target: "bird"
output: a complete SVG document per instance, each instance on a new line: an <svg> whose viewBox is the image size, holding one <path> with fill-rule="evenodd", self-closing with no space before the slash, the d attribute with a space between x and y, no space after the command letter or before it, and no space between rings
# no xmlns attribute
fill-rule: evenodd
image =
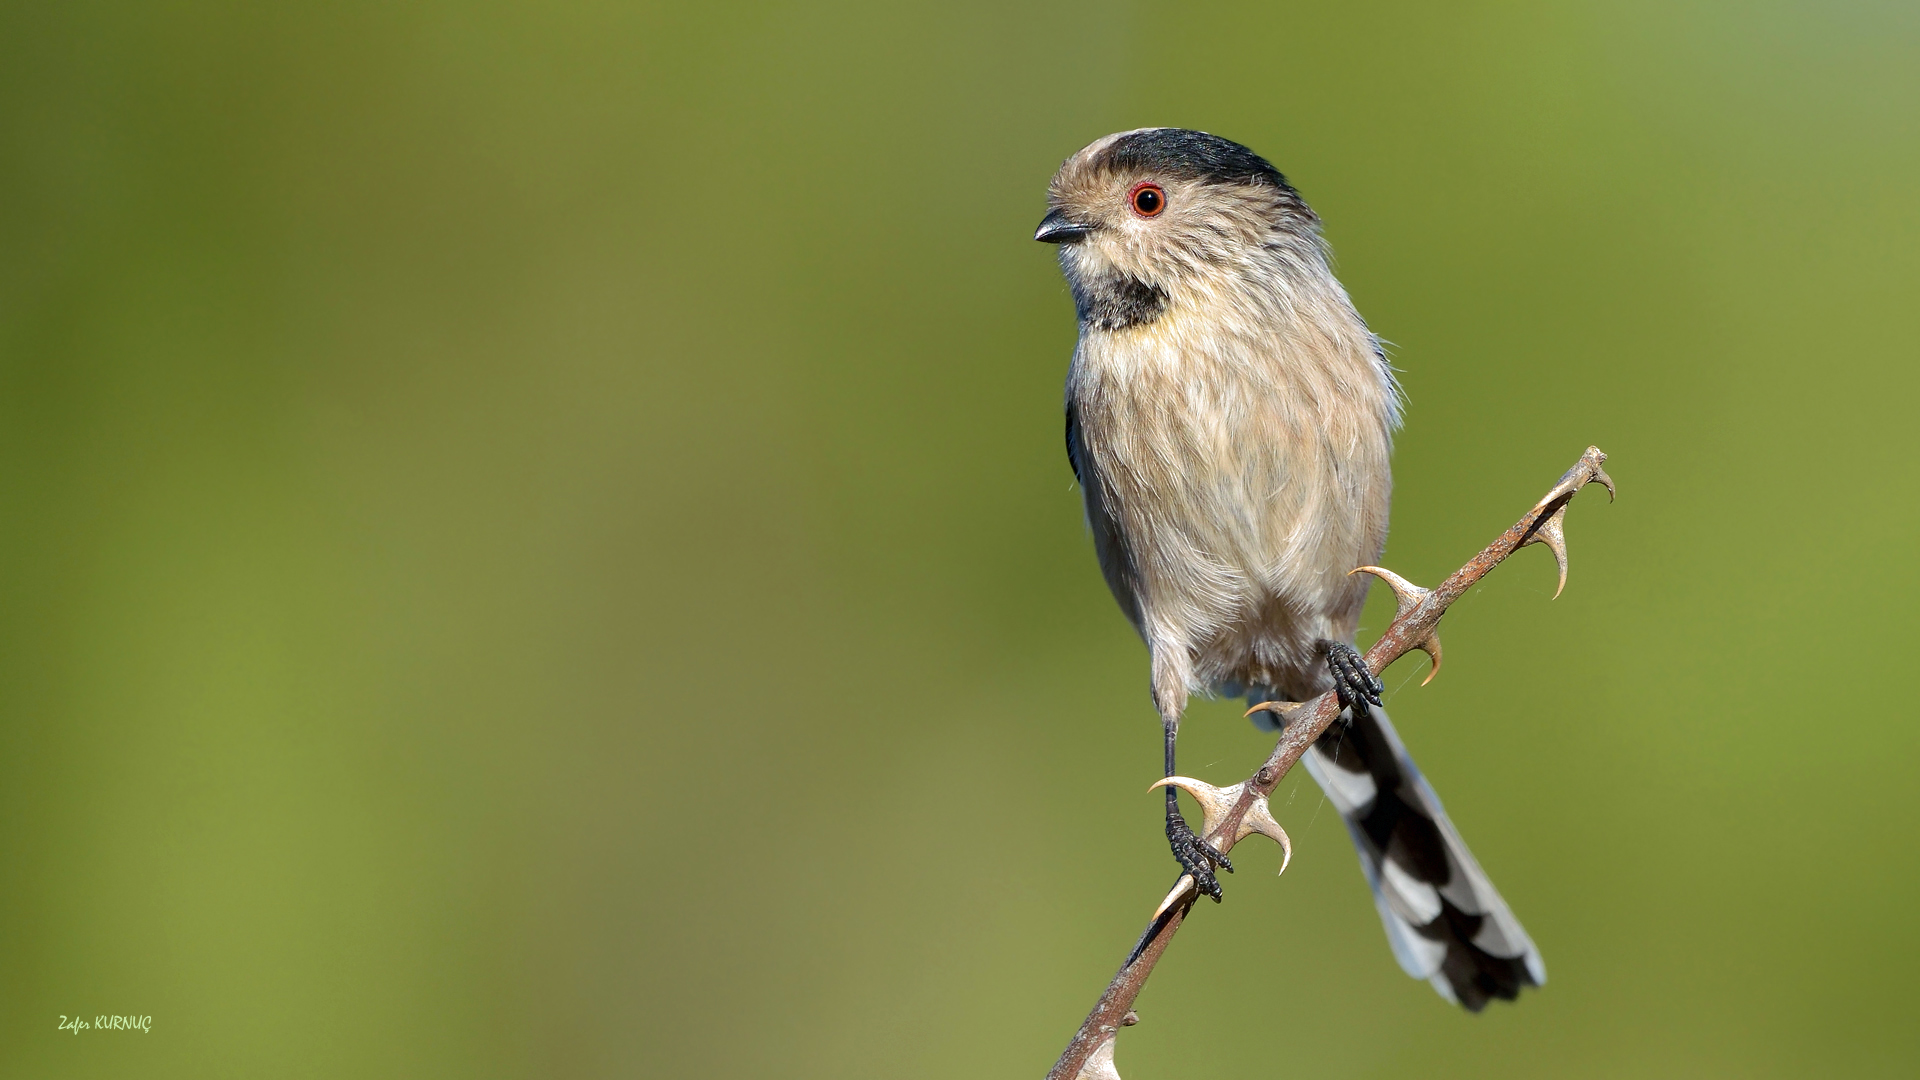
<svg viewBox="0 0 1920 1080"><path fill-rule="evenodd" d="M1382 346L1335 276L1318 217L1281 171L1246 146L1206 132L1157 126L1106 135L1070 156L1053 177L1035 240L1054 245L1075 306L1079 329L1065 384L1065 441L1104 581L1149 650L1151 698L1163 724L1164 776L1173 777L1180 720L1193 694L1304 702L1333 688L1343 712L1302 758L1346 824L1394 954L1403 970L1472 1012L1546 982L1540 953L1462 840L1398 736L1381 702L1382 685L1353 645L1369 577L1349 571L1379 561L1388 530L1392 437L1401 423L1402 393ZM1166 790L1166 835L1174 858L1215 903L1223 897L1216 873L1233 865L1185 822L1172 786ZM1255 721L1275 730L1285 721L1256 711Z"/></svg>

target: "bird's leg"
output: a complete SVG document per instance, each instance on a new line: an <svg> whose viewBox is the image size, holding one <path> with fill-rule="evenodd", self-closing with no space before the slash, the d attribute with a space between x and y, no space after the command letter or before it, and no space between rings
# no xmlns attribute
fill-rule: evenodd
<svg viewBox="0 0 1920 1080"><path fill-rule="evenodd" d="M1173 855L1186 873L1192 876L1198 889L1218 903L1223 894L1214 872L1215 866L1233 873L1233 866L1226 856L1193 831L1180 812L1176 788L1170 785L1166 789L1166 833ZM1175 750L1178 727L1178 717L1163 720L1165 736L1165 777L1176 777Z"/></svg>
<svg viewBox="0 0 1920 1080"><path fill-rule="evenodd" d="M1364 658L1353 646L1337 641L1325 639L1318 642L1325 654L1338 698L1350 721L1359 717L1364 709L1381 706L1380 694L1385 690L1383 684L1373 675Z"/></svg>

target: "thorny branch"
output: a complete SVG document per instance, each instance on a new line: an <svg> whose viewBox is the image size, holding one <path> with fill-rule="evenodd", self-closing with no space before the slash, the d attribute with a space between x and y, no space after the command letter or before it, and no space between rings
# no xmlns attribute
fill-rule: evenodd
<svg viewBox="0 0 1920 1080"><path fill-rule="evenodd" d="M1530 544L1545 544L1553 552L1560 575L1556 598L1566 582L1567 560L1564 527L1566 509L1579 489L1596 481L1614 495L1614 484L1602 467L1607 455L1591 446L1550 491L1513 526L1435 588L1426 590L1381 567L1361 567L1351 572L1371 573L1392 588L1399 603L1395 619L1366 653L1367 664L1376 675L1409 651L1425 651L1433 661L1427 682L1440 670L1441 650L1436 628L1446 609L1509 555ZM1199 896L1191 877L1184 875L1156 910L1145 931L1049 1074L1047 1080L1121 1080L1112 1062L1117 1030L1138 1021L1131 1008L1144 983ZM1181 776L1163 781L1185 789L1201 804L1205 816L1204 837L1225 854L1239 840L1257 831L1276 839L1290 859L1290 843L1270 815L1267 798L1307 748L1337 719L1341 706L1331 690L1307 704L1284 711L1285 727L1271 755L1249 779L1222 790ZM1295 703L1268 702L1254 708L1282 712Z"/></svg>

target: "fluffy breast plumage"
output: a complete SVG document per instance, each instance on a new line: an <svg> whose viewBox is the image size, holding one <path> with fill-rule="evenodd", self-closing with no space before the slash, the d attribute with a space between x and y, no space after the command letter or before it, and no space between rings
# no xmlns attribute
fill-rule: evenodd
<svg viewBox="0 0 1920 1080"><path fill-rule="evenodd" d="M1349 578L1346 571L1379 557L1387 526L1393 385L1363 324L1343 334L1305 323L1277 331L1271 323L1236 326L1182 312L1177 306L1149 324L1114 332L1084 329L1069 377L1070 440L1104 572L1122 606L1154 651L1157 670L1172 662L1188 691L1236 691L1249 685L1303 692L1317 688L1322 667L1313 644L1320 638L1351 640L1365 595L1367 577Z"/></svg>

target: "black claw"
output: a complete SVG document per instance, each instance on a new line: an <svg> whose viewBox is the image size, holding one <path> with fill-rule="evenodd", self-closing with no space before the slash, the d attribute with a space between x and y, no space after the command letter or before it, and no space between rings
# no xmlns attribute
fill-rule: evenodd
<svg viewBox="0 0 1920 1080"><path fill-rule="evenodd" d="M1358 716L1363 708L1380 706L1384 685L1370 670L1364 658L1354 647L1341 642L1328 640L1321 642L1340 703L1348 711L1350 717Z"/></svg>
<svg viewBox="0 0 1920 1080"><path fill-rule="evenodd" d="M1166 830L1172 853L1185 872L1193 876L1199 890L1217 903L1222 900L1223 893L1214 872L1216 867L1231 873L1234 869L1229 859L1193 831L1181 815L1176 812L1168 814Z"/></svg>

